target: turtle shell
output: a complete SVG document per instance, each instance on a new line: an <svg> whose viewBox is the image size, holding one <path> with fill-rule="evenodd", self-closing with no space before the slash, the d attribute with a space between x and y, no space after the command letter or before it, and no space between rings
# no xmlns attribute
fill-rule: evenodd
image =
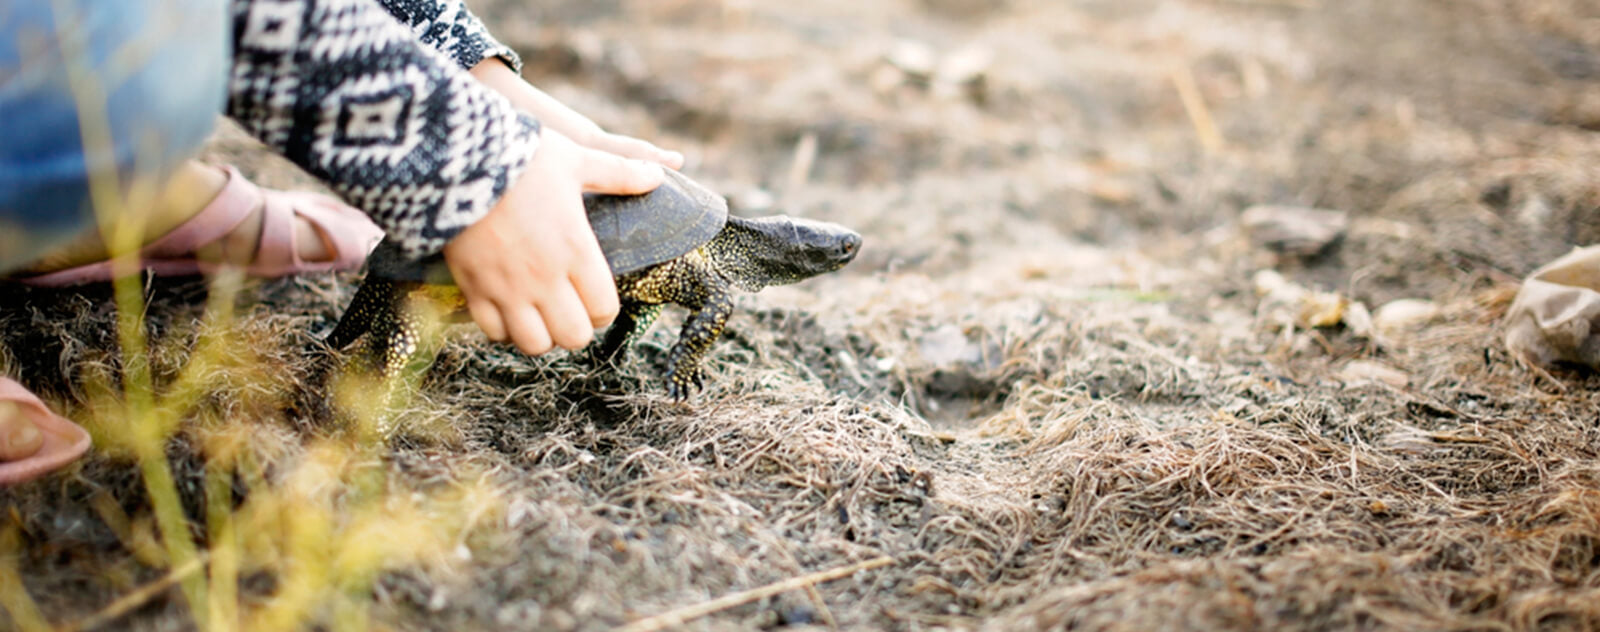
<svg viewBox="0 0 1600 632"><path fill-rule="evenodd" d="M674 170L663 169L666 176L661 187L642 195L585 194L584 201L590 223L614 276L630 273L679 257L712 239L726 224L729 208L723 198ZM421 259L407 259L392 241L386 239L368 256L368 275L389 280L447 285L455 284L441 253Z"/></svg>

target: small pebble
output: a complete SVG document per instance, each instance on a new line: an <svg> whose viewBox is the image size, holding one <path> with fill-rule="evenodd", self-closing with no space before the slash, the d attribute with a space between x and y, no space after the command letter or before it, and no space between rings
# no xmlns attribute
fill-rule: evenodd
<svg viewBox="0 0 1600 632"><path fill-rule="evenodd" d="M915 40L903 39L896 43L887 56L887 61L911 78L927 81L931 78L937 67L937 54L931 46Z"/></svg>
<svg viewBox="0 0 1600 632"><path fill-rule="evenodd" d="M788 626L810 625L817 620L816 613L811 607L803 605L784 608L780 609L779 614L782 624Z"/></svg>
<svg viewBox="0 0 1600 632"><path fill-rule="evenodd" d="M1345 234L1349 224L1348 214L1341 211L1292 206L1270 205L1259 205L1248 208L1241 216L1240 221L1253 243L1279 253L1302 256L1318 255Z"/></svg>
<svg viewBox="0 0 1600 632"><path fill-rule="evenodd" d="M1420 299L1399 299L1379 307L1372 315L1372 324L1378 334L1391 337L1401 335L1425 325L1440 314L1441 310L1434 302Z"/></svg>
<svg viewBox="0 0 1600 632"><path fill-rule="evenodd" d="M1343 318L1343 322L1352 334L1365 338L1371 338L1375 332L1371 312L1363 302L1353 302L1346 306Z"/></svg>
<svg viewBox="0 0 1600 632"><path fill-rule="evenodd" d="M919 350L923 360L932 366L945 366L961 363L977 363L982 358L982 351L976 344L971 342L961 328L953 324L945 324L922 335L919 340Z"/></svg>
<svg viewBox="0 0 1600 632"><path fill-rule="evenodd" d="M1398 388L1403 388L1409 384L1409 376L1404 372L1381 363L1371 361L1357 360L1349 363L1339 372L1338 377L1348 387L1352 387L1370 383L1382 383Z"/></svg>

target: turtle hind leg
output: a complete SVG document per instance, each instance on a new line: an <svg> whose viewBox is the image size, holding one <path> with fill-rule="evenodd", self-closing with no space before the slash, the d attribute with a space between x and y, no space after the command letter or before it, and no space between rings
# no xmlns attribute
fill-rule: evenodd
<svg viewBox="0 0 1600 632"><path fill-rule="evenodd" d="M662 311L663 305L625 299L616 318L597 347L592 351L591 360L597 366L618 366L625 357L628 350L653 324Z"/></svg>

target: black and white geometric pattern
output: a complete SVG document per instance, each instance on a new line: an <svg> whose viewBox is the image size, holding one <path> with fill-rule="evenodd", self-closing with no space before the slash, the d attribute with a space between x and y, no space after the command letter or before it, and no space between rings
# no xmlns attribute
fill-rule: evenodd
<svg viewBox="0 0 1600 632"><path fill-rule="evenodd" d="M462 69L495 52L498 46L457 0L438 0L386 4L432 5L434 17L448 20L445 28L406 26L376 0L234 0L234 54L227 113L258 138L327 183L353 205L366 211L408 255L419 257L436 251L463 229L483 217L525 167L537 145L539 125L531 116L517 112L505 98L480 84ZM437 31L450 36L431 40L443 50L422 43L416 33ZM401 16L409 21L425 12L413 11Z"/></svg>
<svg viewBox="0 0 1600 632"><path fill-rule="evenodd" d="M337 165L366 161L393 168L415 151L423 136L426 117L414 115L426 106L431 89L424 73L413 65L389 71L379 71L335 87L322 96L319 104L321 111L312 147L314 153Z"/></svg>
<svg viewBox="0 0 1600 632"><path fill-rule="evenodd" d="M521 60L515 52L492 37L482 22L461 1L421 0L378 0L394 17L412 28L419 41L450 56L463 68L470 69L487 57L496 56L502 59L514 70L521 72Z"/></svg>

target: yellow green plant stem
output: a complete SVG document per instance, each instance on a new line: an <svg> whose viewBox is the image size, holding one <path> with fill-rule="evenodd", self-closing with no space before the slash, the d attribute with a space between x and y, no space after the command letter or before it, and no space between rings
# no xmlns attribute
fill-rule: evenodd
<svg viewBox="0 0 1600 632"><path fill-rule="evenodd" d="M140 467L171 566L178 567L192 563L198 556L197 546L189 534L189 523L183 512L177 490L160 443L147 448L139 450L138 457ZM181 585L196 623L206 621L206 575L197 573L185 578Z"/></svg>
<svg viewBox="0 0 1600 632"><path fill-rule="evenodd" d="M0 530L0 607L9 617L16 629L25 632L44 631L52 629L23 585L17 566L17 558L20 547L20 536L19 529L14 523ZM6 623L0 619L0 625Z"/></svg>
<svg viewBox="0 0 1600 632"><path fill-rule="evenodd" d="M175 429L184 411L156 406L148 343L144 321L145 305L137 258L113 256L113 288L117 314L118 338L123 360L122 383L128 421L132 431L129 435L153 509L171 567L185 566L194 562L198 554L165 453L167 440ZM185 578L180 584L196 623L205 621L207 582L204 574L196 573ZM137 249L138 238L129 240L121 236L134 233L113 220L119 226L111 232L119 237L116 241L131 241L133 249ZM96 174L95 180L114 179L114 175ZM114 246L113 255L127 252Z"/></svg>
<svg viewBox="0 0 1600 632"><path fill-rule="evenodd" d="M163 577L119 597L106 607L88 618L56 628L56 632L73 632L98 629L110 625L155 597L165 592L188 576L201 572L206 560L198 557L193 563L174 568Z"/></svg>
<svg viewBox="0 0 1600 632"><path fill-rule="evenodd" d="M207 528L210 556L209 599L207 611L208 617L203 627L213 631L230 632L238 628L237 583L239 568L239 549L233 519L232 500L234 460L214 456L207 461L205 487Z"/></svg>
<svg viewBox="0 0 1600 632"><path fill-rule="evenodd" d="M113 170L92 171L89 183L90 200L112 255L115 301L118 312L118 337L123 359L123 390L136 453L170 563L173 568L195 563L198 556L164 452L165 439L176 424L177 415L157 415L143 317L145 312L137 258L124 256L138 251L142 241L144 214L127 212L155 198L154 183L147 178L127 177ZM61 0L54 0L52 7L58 18L57 39L61 42L68 84L75 101L85 156L114 156L105 90L86 65L85 43L67 27L71 13ZM206 577L198 572L183 580L182 589L197 623L206 621ZM145 149L160 141L147 135L139 148Z"/></svg>

